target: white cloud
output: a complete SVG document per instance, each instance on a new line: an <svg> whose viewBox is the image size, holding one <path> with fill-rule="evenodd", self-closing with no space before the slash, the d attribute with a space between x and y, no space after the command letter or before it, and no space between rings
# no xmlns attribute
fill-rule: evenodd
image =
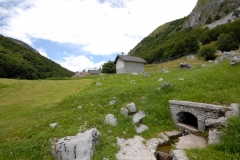
<svg viewBox="0 0 240 160"><path fill-rule="evenodd" d="M84 69L86 70L96 68L100 68L105 62L106 61L102 61L98 63L95 63L93 62L85 56L83 55L78 56L72 55L66 55L66 56L61 59L62 60L57 60L56 62L60 64L62 66L70 70L75 72L76 71L82 71Z"/></svg>
<svg viewBox="0 0 240 160"><path fill-rule="evenodd" d="M36 50L41 54L41 55L46 57L49 58L44 48L41 47Z"/></svg>
<svg viewBox="0 0 240 160"><path fill-rule="evenodd" d="M100 3L95 0L33 0L24 0L16 6L0 11L0 14L4 14L4 19L2 23L6 24L0 27L0 33L4 35L19 39L29 44L32 44L32 40L40 38L61 43L69 43L81 46L83 46L83 50L95 55L108 55L108 54L125 52L126 53L136 45L142 38L146 36L161 24L188 15L198 0L186 0L182 1L172 0L121 0L116 1L110 0L105 0L104 3ZM6 0L1 0L0 2L6 2Z"/></svg>

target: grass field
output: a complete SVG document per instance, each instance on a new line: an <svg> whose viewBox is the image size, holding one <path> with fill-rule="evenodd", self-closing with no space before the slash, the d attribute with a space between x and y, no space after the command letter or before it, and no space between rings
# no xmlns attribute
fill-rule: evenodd
<svg viewBox="0 0 240 160"><path fill-rule="evenodd" d="M131 121L131 117L126 117L120 114L120 108L131 102L135 103L138 109L143 111L147 114L142 123L147 125L149 129L140 135L147 139L156 136L159 132L176 129L171 118L168 101L171 99L189 101L228 105L232 103L240 103L240 65L230 66L229 62L225 62L217 64L193 60L188 62L194 65L193 69L186 70L178 68L178 64L187 60L184 59L174 61L158 65L149 65L145 66L146 70L151 76L145 77L140 74L138 75L125 74L119 75L108 75L89 77L76 80L47 80L31 81L0 79L0 134L0 159L53 159L50 153L51 145L51 141L55 138L60 138L69 135L75 135L80 131L84 131L93 127L97 128L101 135L100 141L97 145L93 160L100 160L107 158L111 160L116 159L115 155L119 149L116 142L116 137L129 138L136 135L135 128ZM203 159L207 157L211 159L240 159L237 148L240 143L240 137L232 142L234 137L239 136L240 128L239 117L232 120L230 129L223 129L231 135L218 146L211 146L203 150L192 150L188 151L188 155L193 159ZM104 123L104 118L109 113L114 114L117 119L117 126L110 126ZM159 91L158 89L163 82L168 82L174 85L171 88ZM49 127L49 123L59 122L59 126L53 129ZM168 73L160 72L161 68L168 68ZM109 105L109 102L115 98L117 104ZM103 84L100 86L95 85L97 82ZM157 81L162 77L164 81ZM184 81L180 81L179 78L184 78ZM136 83L130 83L133 79ZM202 67L203 62L207 65ZM82 105L82 109L77 108ZM227 145L230 141L232 145Z"/></svg>

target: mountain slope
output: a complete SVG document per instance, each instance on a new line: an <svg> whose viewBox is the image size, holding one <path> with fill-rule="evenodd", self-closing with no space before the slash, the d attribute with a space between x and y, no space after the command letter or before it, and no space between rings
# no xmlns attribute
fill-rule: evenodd
<svg viewBox="0 0 240 160"><path fill-rule="evenodd" d="M185 22L184 24L184 28L192 27L195 28L203 26L207 24L209 24L224 17L228 14L236 9L240 6L240 1L238 0L198 0L197 4L191 13L189 17Z"/></svg>
<svg viewBox="0 0 240 160"><path fill-rule="evenodd" d="M240 42L240 32L238 28L239 23L236 15L232 16L235 11L239 12L240 16L240 10L238 10L239 4L240 6L240 1L238 0L199 0L196 6L188 17L186 17L169 22L157 28L151 33L136 45L128 54L134 56L138 56L144 59L149 63L156 63L181 57L181 56L190 52L196 52L200 49L198 44L199 40L202 44L206 44L212 41L217 41L219 36L223 33L227 34L234 33ZM235 18L236 22L229 23L224 25L219 26L215 25L211 25L212 30L208 30L205 26L216 21L225 17L223 16L230 15ZM221 23L215 23L218 24L223 24Z"/></svg>
<svg viewBox="0 0 240 160"><path fill-rule="evenodd" d="M53 61L41 55L35 50L23 42L21 41L10 38L5 37L1 35L0 36L0 78L8 78L31 79L43 79L53 77L69 77L73 75L74 74L73 72L66 69L61 66Z"/></svg>

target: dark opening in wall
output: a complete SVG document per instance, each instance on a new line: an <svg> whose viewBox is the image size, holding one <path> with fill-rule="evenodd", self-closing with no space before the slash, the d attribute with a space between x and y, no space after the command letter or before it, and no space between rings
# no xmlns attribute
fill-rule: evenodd
<svg viewBox="0 0 240 160"><path fill-rule="evenodd" d="M190 125L195 127L198 128L198 123L197 119L193 114L186 112L181 112L177 114L178 118L178 122Z"/></svg>

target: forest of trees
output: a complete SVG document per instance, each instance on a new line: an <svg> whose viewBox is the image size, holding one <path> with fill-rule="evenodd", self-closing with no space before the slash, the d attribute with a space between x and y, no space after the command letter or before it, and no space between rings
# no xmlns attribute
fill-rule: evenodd
<svg viewBox="0 0 240 160"><path fill-rule="evenodd" d="M168 27L163 31L161 31L153 36L153 35L148 36L143 39L134 49L129 52L129 55L138 56L144 59L149 63L153 63L154 61L158 61L162 60L176 56L183 55L183 53L194 52L199 51L201 45L200 44L204 45L208 44L212 42L216 42L217 49L223 51L227 51L234 50L239 48L240 36L240 20L235 21L230 23L218 26L210 30L209 28L197 28L195 29L191 28L181 29L185 18L181 19L170 22Z"/></svg>
<svg viewBox="0 0 240 160"><path fill-rule="evenodd" d="M0 36L0 78L7 78L28 79L42 79L54 77L70 77L74 74L73 72L66 69L61 66L53 61L41 55L33 49L27 48L15 42L10 38L5 37L1 35Z"/></svg>

